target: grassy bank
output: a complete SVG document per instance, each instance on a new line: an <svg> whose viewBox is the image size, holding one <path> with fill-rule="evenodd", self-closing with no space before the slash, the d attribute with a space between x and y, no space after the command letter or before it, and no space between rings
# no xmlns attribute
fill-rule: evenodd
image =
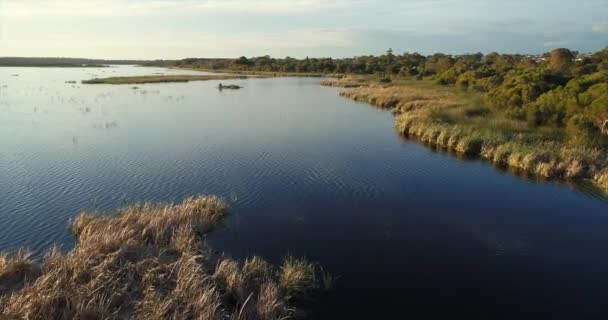
<svg viewBox="0 0 608 320"><path fill-rule="evenodd" d="M572 179L591 179L608 191L608 150L595 146L588 146L567 133L565 128L546 126L533 126L526 122L512 119L496 111L484 107L483 96L470 93L464 93L453 88L438 86L426 81L404 80L383 85L376 79L370 79L366 85L344 91L340 95L392 111L396 116L396 126L399 133L407 137L415 138L426 144L458 153L482 158L502 167L509 167L525 173L547 178ZM361 80L346 78L329 84L336 86L348 86L354 83L361 85Z"/></svg>
<svg viewBox="0 0 608 320"><path fill-rule="evenodd" d="M315 266L305 260L289 257L277 268L257 256L242 262L214 254L204 243L204 235L221 223L227 213L227 207L220 199L212 197L187 198L182 204L174 205L144 204L127 208L112 216L83 213L70 224L78 244L66 254L57 249L50 250L40 262L34 262L24 250L12 255L0 254L0 319L253 319L284 319L300 314L293 307L318 287Z"/></svg>
<svg viewBox="0 0 608 320"><path fill-rule="evenodd" d="M152 76L139 76L119 77L97 78L89 80L83 80L82 84L113 84L117 85L124 84L134 84L157 83L182 82L199 81L220 80L243 79L249 78L247 76L241 75L156 75Z"/></svg>

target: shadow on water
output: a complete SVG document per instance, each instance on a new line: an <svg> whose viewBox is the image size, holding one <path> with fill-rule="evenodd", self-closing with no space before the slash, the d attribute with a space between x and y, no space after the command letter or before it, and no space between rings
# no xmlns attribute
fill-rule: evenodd
<svg viewBox="0 0 608 320"><path fill-rule="evenodd" d="M514 176L531 183L542 184L552 184L569 189L588 197L608 202L608 192L605 190L599 187L591 180L568 180L556 178L547 178L529 173L525 171L505 166L498 166L477 157L450 151L444 148L432 145L423 145L431 152L437 154L454 157L464 162L479 163L493 168L501 174L510 175ZM418 143L417 141L409 139L400 135L399 138L404 142L411 142Z"/></svg>

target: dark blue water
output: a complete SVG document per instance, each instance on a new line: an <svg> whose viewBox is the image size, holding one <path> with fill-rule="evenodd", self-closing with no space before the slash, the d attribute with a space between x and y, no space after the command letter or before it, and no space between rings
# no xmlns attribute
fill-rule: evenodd
<svg viewBox="0 0 608 320"><path fill-rule="evenodd" d="M245 86L241 91L217 91L217 81L129 86L68 84L64 82L108 75L126 75L179 72L160 69L124 67L107 69L0 68L0 251L26 246L40 254L54 242L69 247L74 241L66 228L68 220L82 210L107 211L140 201L179 201L187 195L218 194L231 202L232 212L225 229L210 235L210 245L238 258L256 254L278 263L286 254L303 255L323 265L326 271L340 277L333 291L321 298L313 317L321 319L400 319L404 318L537 319L596 319L605 315L608 296L608 203L596 191L550 182L536 182L522 179L479 161L459 159L401 139L395 133L391 114L338 97L338 89L318 86L318 79L271 79L224 81Z"/></svg>

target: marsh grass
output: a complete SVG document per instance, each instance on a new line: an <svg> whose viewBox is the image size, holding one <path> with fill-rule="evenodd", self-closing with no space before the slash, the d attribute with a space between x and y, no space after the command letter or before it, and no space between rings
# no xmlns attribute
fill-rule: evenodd
<svg viewBox="0 0 608 320"><path fill-rule="evenodd" d="M438 87L423 81L404 80L387 85L380 85L370 81L368 85L343 91L340 95L359 101L371 104L380 108L390 110L396 115L396 127L399 133L405 136L415 138L426 144L469 156L478 157L488 160L501 167L510 167L523 173L547 178L574 179L590 179L608 191L608 153L605 149L577 143L570 139L563 128L549 127L534 127L525 122L508 118L483 106L483 101L479 95L463 93L450 88Z"/></svg>
<svg viewBox="0 0 608 320"><path fill-rule="evenodd" d="M242 75L151 75L149 76L141 76L119 77L97 78L89 80L83 80L82 84L112 84L116 85L125 84L134 84L157 83L182 82L199 81L219 80L242 79L248 78L248 76Z"/></svg>
<svg viewBox="0 0 608 320"><path fill-rule="evenodd" d="M330 79L321 81L320 84L324 86L336 87L349 88L355 88L369 85L368 84L368 80L366 78L354 75L345 76L339 77L335 79Z"/></svg>
<svg viewBox="0 0 608 320"><path fill-rule="evenodd" d="M317 282L314 265L305 259L297 259L292 256L288 256L283 263L281 267L279 281L280 287L287 293L289 297L294 297L307 294L309 290L315 289Z"/></svg>
<svg viewBox="0 0 608 320"><path fill-rule="evenodd" d="M279 269L257 256L241 262L214 254L204 243L203 236L221 223L227 214L227 207L223 201L214 197L187 198L182 204L166 205L145 203L124 209L114 215L83 213L71 222L71 228L77 240L76 246L67 253L53 247L40 262L34 261L26 251L0 255L0 319L254 319L285 319L294 317L298 311L294 306L318 287L314 266L306 260L288 257Z"/></svg>

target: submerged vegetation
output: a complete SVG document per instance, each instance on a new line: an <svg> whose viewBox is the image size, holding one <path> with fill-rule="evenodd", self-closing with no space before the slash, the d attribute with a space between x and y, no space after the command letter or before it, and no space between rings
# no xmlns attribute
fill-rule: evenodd
<svg viewBox="0 0 608 320"><path fill-rule="evenodd" d="M242 262L214 254L204 243L204 235L221 223L227 213L227 207L220 199L212 197L188 198L179 205L143 204L127 208L112 216L83 213L70 224L78 244L66 254L55 248L50 250L41 262L35 262L26 251L0 255L0 318L6 319L286 319L303 315L294 308L321 287L316 267L306 260L288 257L278 269L257 256Z"/></svg>
<svg viewBox="0 0 608 320"><path fill-rule="evenodd" d="M218 80L241 79L246 79L248 76L230 75L152 75L148 76L142 76L120 77L98 78L94 79L82 81L83 84L134 84L157 83L180 82L201 81Z"/></svg>

